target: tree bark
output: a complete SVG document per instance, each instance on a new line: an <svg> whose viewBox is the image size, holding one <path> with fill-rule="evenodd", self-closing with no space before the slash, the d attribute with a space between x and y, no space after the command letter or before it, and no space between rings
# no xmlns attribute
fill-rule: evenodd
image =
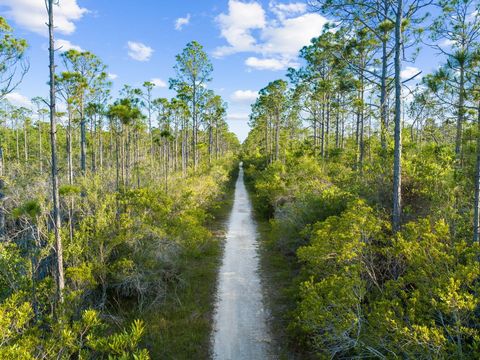
<svg viewBox="0 0 480 360"><path fill-rule="evenodd" d="M55 240L56 264L57 301L63 302L64 279L63 260L63 249L60 231L61 227L59 197L59 187L57 162L56 123L56 103L55 84L54 33L53 10L54 0L47 0L49 42L49 64L50 106L50 123L51 153L52 199L53 197L53 220Z"/></svg>
<svg viewBox="0 0 480 360"><path fill-rule="evenodd" d="M84 114L83 103L83 99L81 99L80 104L80 132L81 154L81 168L82 176L86 176L86 122Z"/></svg>
<svg viewBox="0 0 480 360"><path fill-rule="evenodd" d="M392 224L392 228L395 232L400 229L401 221L401 214L402 210L401 205L401 167L402 145L401 131L402 131L401 97L402 93L401 74L401 63L402 41L403 43L402 35L403 7L403 0L397 0L396 18L395 27L395 57L394 61L395 71L395 118L394 141L394 155L393 178L393 203Z"/></svg>
<svg viewBox="0 0 480 360"><path fill-rule="evenodd" d="M480 207L479 209L480 203L480 102L479 100L477 111L477 129L478 133L477 136L476 153L477 151L476 157L475 180L475 185L474 208L474 215L473 238L473 242L478 242L480 235Z"/></svg>

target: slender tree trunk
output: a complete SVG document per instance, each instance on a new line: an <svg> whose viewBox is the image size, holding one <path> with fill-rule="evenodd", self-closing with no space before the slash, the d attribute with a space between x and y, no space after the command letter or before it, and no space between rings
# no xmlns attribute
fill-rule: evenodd
<svg viewBox="0 0 480 360"><path fill-rule="evenodd" d="M317 116L316 105L313 110L313 148L314 158L317 158L318 139Z"/></svg>
<svg viewBox="0 0 480 360"><path fill-rule="evenodd" d="M328 95L326 98L327 103L326 104L326 119L325 138L325 158L328 158L329 139L330 127L330 98Z"/></svg>
<svg viewBox="0 0 480 360"><path fill-rule="evenodd" d="M364 83L363 70L360 75L361 79L360 83L361 83L360 95L359 124L360 129L359 130L359 169L360 175L363 171L363 166L365 149L364 140ZM362 66L363 68L363 63Z"/></svg>
<svg viewBox="0 0 480 360"><path fill-rule="evenodd" d="M93 174L96 172L97 153L96 146L96 138L97 128L95 115L92 115L90 121L90 129L91 153L91 170Z"/></svg>
<svg viewBox="0 0 480 360"><path fill-rule="evenodd" d="M192 151L194 172L198 171L197 170L197 160L198 162L197 153L197 113L196 88L196 80L194 80L193 83L193 99L192 103L193 105L193 109L192 116L193 114L192 145Z"/></svg>
<svg viewBox="0 0 480 360"><path fill-rule="evenodd" d="M72 117L71 113L71 109L70 104L67 109L68 113L67 136L66 142L67 148L67 158L68 178L69 184L72 185L73 183L73 170L72 149L72 127L71 123L72 123L71 117Z"/></svg>
<svg viewBox="0 0 480 360"><path fill-rule="evenodd" d="M323 99L321 113L321 156L323 160L325 156L325 96L323 96Z"/></svg>
<svg viewBox="0 0 480 360"><path fill-rule="evenodd" d="M126 145L125 149L126 157L126 168L125 166L126 182L125 180L126 187L130 187L130 178L131 158L131 151L130 147L131 139L131 135L130 130L128 126L126 126Z"/></svg>
<svg viewBox="0 0 480 360"><path fill-rule="evenodd" d="M16 136L16 159L17 163L19 163L20 153L19 142L19 138L18 123L15 125L17 125L15 130Z"/></svg>
<svg viewBox="0 0 480 360"><path fill-rule="evenodd" d="M50 118L51 158L52 190L53 206L53 220L55 239L56 267L57 301L63 302L64 279L63 260L63 250L60 231L61 229L59 194L58 169L57 165L56 122L56 105L55 84L54 35L53 8L54 0L47 0L48 21L49 39L49 74L50 96Z"/></svg>
<svg viewBox="0 0 480 360"><path fill-rule="evenodd" d="M137 182L137 188L140 188L141 181L140 178L139 156L139 142L138 137L139 139L138 129L135 129L134 138L134 143L135 151L134 149L135 157L135 161L134 159L136 172ZM153 141L152 143L152 148L150 149L150 153L153 149Z"/></svg>
<svg viewBox="0 0 480 360"><path fill-rule="evenodd" d="M213 143L213 127L211 122L210 121L209 128L209 135L208 133L209 141L209 145L208 149L209 155L209 164L210 166L212 161Z"/></svg>
<svg viewBox="0 0 480 360"><path fill-rule="evenodd" d="M218 160L219 146L219 134L218 119L216 119L215 130L215 156L216 160Z"/></svg>
<svg viewBox="0 0 480 360"><path fill-rule="evenodd" d="M269 124L267 119L265 119L265 151L267 155L267 162L271 162L269 160L270 155L269 154Z"/></svg>
<svg viewBox="0 0 480 360"><path fill-rule="evenodd" d="M5 207L4 202L6 197L4 191L5 191L4 170L4 164L3 141L3 137L4 133L3 122L0 127L0 241L5 241L5 235L6 231L5 226Z"/></svg>
<svg viewBox="0 0 480 360"><path fill-rule="evenodd" d="M40 119L38 123L39 137L39 166L40 174L43 175L43 150L42 131L42 127Z"/></svg>
<svg viewBox="0 0 480 360"><path fill-rule="evenodd" d="M115 139L115 158L116 178L116 191L119 192L120 188L120 158L119 154L120 150L120 143L119 145L120 140L118 134L116 134Z"/></svg>
<svg viewBox="0 0 480 360"><path fill-rule="evenodd" d="M338 104L335 115L335 148L337 149L339 148L340 140L340 133L339 135L340 127L340 123L339 125L340 119L340 98L338 98Z"/></svg>
<svg viewBox="0 0 480 360"><path fill-rule="evenodd" d="M29 156L28 147L28 125L27 121L24 121L24 153L25 163L28 163Z"/></svg>
<svg viewBox="0 0 480 360"><path fill-rule="evenodd" d="M277 161L279 160L279 156L280 138L280 116L277 111L275 122L275 161Z"/></svg>
<svg viewBox="0 0 480 360"><path fill-rule="evenodd" d="M395 57L394 61L395 73L395 118L394 141L394 155L393 178L393 204L392 225L392 229L397 232L400 228L401 222L401 214L402 210L401 205L401 167L402 145L402 140L401 136L402 128L401 98L402 94L401 71L402 41L403 43L402 34L403 8L403 0L397 0L396 18L395 25Z"/></svg>
<svg viewBox="0 0 480 360"><path fill-rule="evenodd" d="M480 224L479 226L480 220L480 182L480 102L479 100L477 111L477 132L478 130L477 139L476 159L475 178L475 185L474 208L474 215L473 238L473 242L478 242L480 234Z"/></svg>
<svg viewBox="0 0 480 360"><path fill-rule="evenodd" d="M86 122L84 114L84 110L83 97L80 102L80 132L81 154L81 168L82 176L86 176Z"/></svg>
<svg viewBox="0 0 480 360"><path fill-rule="evenodd" d="M384 155L387 147L386 143L387 135L387 115L388 111L387 96L387 85L388 67L388 63L387 34L385 31L383 34L382 47L382 65L381 76L380 99L380 119L381 135L380 133L381 141L381 145ZM387 19L388 15L388 0L384 0L384 18Z"/></svg>
<svg viewBox="0 0 480 360"><path fill-rule="evenodd" d="M455 147L455 151L457 166L461 166L462 150L462 129L464 120L465 110L465 67L462 63L459 70L459 89L458 108L456 130Z"/></svg>

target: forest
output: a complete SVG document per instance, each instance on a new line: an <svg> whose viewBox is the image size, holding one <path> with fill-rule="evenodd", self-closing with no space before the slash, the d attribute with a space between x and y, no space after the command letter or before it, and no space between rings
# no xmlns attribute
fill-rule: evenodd
<svg viewBox="0 0 480 360"><path fill-rule="evenodd" d="M259 217L269 221L266 237L267 267L272 272L271 279L283 288L272 293L273 310L279 318L278 331L289 339L288 348L302 358L348 359L352 358L453 359L473 359L479 357L479 274L480 98L480 4L475 0L413 1L326 0L310 2L312 9L339 19L300 51L302 67L287 70L286 78L271 82L260 91L250 118L252 129L242 148L245 170ZM402 71L430 42L444 62L434 73L402 76Z"/></svg>
<svg viewBox="0 0 480 360"><path fill-rule="evenodd" d="M202 46L192 40L176 58L175 71L177 76L169 81L177 96L171 99L152 97L153 84L147 81L139 88L125 85L117 98L112 97L106 64L92 52L71 50L54 55L54 2L48 1L50 36L50 97L34 97L35 109L12 106L5 97L29 74L25 57L27 42L12 35L12 29L5 20L1 20L0 67L2 100L0 158L1 191L0 228L0 324L1 330L0 359L143 359L170 356L178 350L184 359L208 351L208 318L204 316L210 309L220 246L219 239L209 222L223 204L232 173L239 142L225 124L225 100L206 87L212 76L212 65ZM56 101L66 104L66 112L57 112Z"/></svg>
<svg viewBox="0 0 480 360"><path fill-rule="evenodd" d="M248 135L242 144L227 124L228 101L211 88L214 71L209 51L197 41L189 41L176 56L168 88L176 94L173 98L155 97L155 83L142 80L142 86L125 85L115 93L106 63L92 52L74 49L60 51L55 42L58 1L45 0L49 68L43 76L50 92L32 98L32 108L13 105L7 98L29 75L28 42L17 34L5 17L0 17L0 333L0 359L478 359L480 355L480 7L478 0L307 0L307 11L332 19L298 54L299 62L262 87L251 106ZM435 71L425 72L415 67L419 54L428 48L442 63Z"/></svg>

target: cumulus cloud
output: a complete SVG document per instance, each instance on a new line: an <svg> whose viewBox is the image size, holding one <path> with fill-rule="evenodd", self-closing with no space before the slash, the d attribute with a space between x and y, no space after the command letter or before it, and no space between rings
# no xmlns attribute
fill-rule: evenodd
<svg viewBox="0 0 480 360"><path fill-rule="evenodd" d="M129 51L128 50L128 55L133 59L138 61L142 61L142 62L150 60L151 57L154 50L150 47L140 42L128 41L127 44Z"/></svg>
<svg viewBox="0 0 480 360"><path fill-rule="evenodd" d="M406 80L411 78L420 72L420 69L416 67L411 66L407 66L401 71L400 75L402 80Z"/></svg>
<svg viewBox="0 0 480 360"><path fill-rule="evenodd" d="M176 19L175 24L175 29L179 31L183 29L182 28L190 23L190 21L191 15L189 14L188 13L186 17L181 17Z"/></svg>
<svg viewBox="0 0 480 360"><path fill-rule="evenodd" d="M276 71L283 70L289 67L296 67L298 64L289 59L266 58L250 57L245 60L245 64L250 68L258 70L267 70Z"/></svg>
<svg viewBox="0 0 480 360"><path fill-rule="evenodd" d="M164 88L168 87L167 86L167 83L163 80L159 78L153 78L149 81L155 85L155 87Z"/></svg>
<svg viewBox="0 0 480 360"><path fill-rule="evenodd" d="M310 43L311 39L320 35L324 26L328 20L318 14L312 13L283 20L277 25L269 26L262 32L261 37L264 41L261 48L261 51L268 54L281 54L285 56L296 57L300 49L304 46Z"/></svg>
<svg viewBox="0 0 480 360"><path fill-rule="evenodd" d="M266 24L266 15L264 9L259 3L253 2L247 3L235 0L230 0L228 4L228 13L218 15L216 19L221 31L221 36L226 40L229 45L217 48L214 54L219 57L243 51L251 51L255 49L256 45L256 40L252 33L252 30L265 28Z"/></svg>
<svg viewBox="0 0 480 360"><path fill-rule="evenodd" d="M299 14L304 14L307 10L307 4L301 2L291 3L285 4L287 3L279 3L275 1L271 1L269 4L270 10L280 19L285 19L285 18Z"/></svg>
<svg viewBox="0 0 480 360"><path fill-rule="evenodd" d="M228 113L227 116L227 120L234 121L245 121L249 119L249 114L247 113Z"/></svg>
<svg viewBox="0 0 480 360"><path fill-rule="evenodd" d="M7 8L3 13L7 18L12 19L19 26L28 30L42 35L47 36L47 25L46 27L47 17L44 1L36 0L0 0L0 5ZM88 11L87 9L79 6L76 0L62 0L55 8L55 21L56 31L63 34L72 34L76 28L75 22L80 20Z"/></svg>
<svg viewBox="0 0 480 360"><path fill-rule="evenodd" d="M219 47L215 50L214 55L220 57L236 53L249 52L257 54L262 56L251 56L244 63L251 68L261 70L281 70L291 66L296 66L298 51L304 46L310 43L311 39L320 35L324 26L329 21L317 13L306 13L307 9L305 4L300 2L290 3L284 3L270 2L269 9L273 16L268 16L262 6L256 2L243 2L239 0L229 0L228 14L220 14L216 19L220 29L221 35L229 45Z"/></svg>
<svg viewBox="0 0 480 360"><path fill-rule="evenodd" d="M455 41L453 40L448 39L444 39L438 44L441 46L445 47L449 47L455 44Z"/></svg>
<svg viewBox="0 0 480 360"><path fill-rule="evenodd" d="M114 73L109 73L107 74L108 78L108 79L113 80L117 79L118 77L118 75Z"/></svg>
<svg viewBox="0 0 480 360"><path fill-rule="evenodd" d="M15 106L22 107L31 108L32 106L31 100L25 96L17 92L12 92L8 94L5 97L11 104Z"/></svg>
<svg viewBox="0 0 480 360"><path fill-rule="evenodd" d="M258 93L257 91L249 90L237 90L231 95L231 99L236 102L243 102L250 103L254 101L258 97Z"/></svg>
<svg viewBox="0 0 480 360"><path fill-rule="evenodd" d="M64 52L69 50L73 50L80 51L80 52L84 51L80 46L73 44L68 40L63 39L59 39L55 41L55 47L58 49L62 52Z"/></svg>

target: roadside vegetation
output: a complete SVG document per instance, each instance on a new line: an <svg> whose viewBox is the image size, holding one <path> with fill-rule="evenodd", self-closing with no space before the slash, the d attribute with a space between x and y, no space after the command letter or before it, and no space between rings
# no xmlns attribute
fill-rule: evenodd
<svg viewBox="0 0 480 360"><path fill-rule="evenodd" d="M224 101L205 86L212 78L212 65L201 45L192 40L176 58L175 77L169 80L177 95L171 99L153 97L155 84L145 81L141 87L125 85L117 98L112 98L106 63L91 52L72 50L62 52L54 51L54 1L48 1L50 41L50 98L42 94L33 99L34 109L13 106L4 98L29 74L25 52L28 46L24 40L15 38L4 18L0 23L1 50L0 55L0 99L2 103L0 134L0 304L0 359L91 359L206 358L208 353L208 340L211 330L211 314L222 240L218 217L228 208L228 196L237 165L238 140L226 127ZM58 110L60 104L66 109L63 113Z"/></svg>
<svg viewBox="0 0 480 360"><path fill-rule="evenodd" d="M269 223L264 232L264 260L270 296L277 332L287 336L285 351L300 358L330 359L335 358L475 359L479 352L479 217L480 119L478 62L480 18L476 1L446 1L435 4L413 1L355 2L335 1L311 1L311 9L342 19L341 23L329 27L300 52L302 67L288 70L287 80L275 80L261 90L252 110L251 121L252 130L244 144L242 157L258 216ZM400 69L414 59L406 49L421 45L416 34L439 43L448 41L449 49L442 52L444 63L436 73L406 79ZM437 5L435 16L425 17L426 13Z"/></svg>

